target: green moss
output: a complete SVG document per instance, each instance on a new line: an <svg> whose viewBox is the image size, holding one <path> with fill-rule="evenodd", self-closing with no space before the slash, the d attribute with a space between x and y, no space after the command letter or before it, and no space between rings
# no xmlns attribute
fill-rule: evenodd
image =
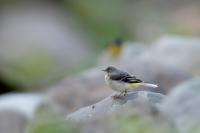
<svg viewBox="0 0 200 133"><path fill-rule="evenodd" d="M199 122L195 127L191 128L187 133L199 133L200 131Z"/></svg>
<svg viewBox="0 0 200 133"><path fill-rule="evenodd" d="M194 35L194 31L193 30L181 27L180 27L176 25L177 26L172 26L169 30L168 28L168 32L166 33L174 35L172 34L176 35L185 36L190 36Z"/></svg>
<svg viewBox="0 0 200 133"><path fill-rule="evenodd" d="M125 116L123 115L119 117L115 118L114 127L114 132L121 133L174 133L170 128L165 126L164 124L157 121L149 117L139 116L135 114L130 114L132 115L127 115Z"/></svg>
<svg viewBox="0 0 200 133"><path fill-rule="evenodd" d="M79 131L78 125L74 123L67 121L64 119L59 117L52 113L48 112L44 113L46 112L39 111L37 115L36 115L34 120L31 122L30 123L28 127L28 133L78 133Z"/></svg>
<svg viewBox="0 0 200 133"><path fill-rule="evenodd" d="M11 84L16 84L26 87L38 85L43 82L50 80L50 77L51 79L53 74L56 78L55 71L55 59L45 52L39 52L37 53L30 53L25 56L17 57L11 61L9 61L13 63L10 63L6 62L5 64L1 69L2 72L7 81Z"/></svg>

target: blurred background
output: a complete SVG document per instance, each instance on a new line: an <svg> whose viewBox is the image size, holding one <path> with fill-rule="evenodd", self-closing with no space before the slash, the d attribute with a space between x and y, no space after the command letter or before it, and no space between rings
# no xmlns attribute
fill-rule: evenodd
<svg viewBox="0 0 200 133"><path fill-rule="evenodd" d="M126 70L147 81L159 84L161 90L150 90L164 94L168 94L175 86L184 81L200 75L200 41L199 37L200 33L200 0L134 0L1 0L0 3L0 118L0 130L4 133L19 133L24 132L25 127L30 126L32 132L36 133L43 132L66 132L68 128L58 126L62 129L50 129L38 130L36 124L26 124L31 121L38 121L35 112L40 111L39 116L44 113L44 123L49 120L48 112L56 118L53 122L53 126L62 125L60 118L58 120L61 124L56 123L57 116L66 115L84 106L92 104L113 93L104 83L104 74L99 70L110 65L114 65ZM13 129L9 128L13 124ZM8 120L7 124L3 123Z"/></svg>
<svg viewBox="0 0 200 133"><path fill-rule="evenodd" d="M119 37L125 40L140 41L149 43L165 34L171 34L187 36L198 36L200 32L199 0L186 1L178 0L174 1L166 0L136 1L132 0L111 0L107 1L87 0L83 1L79 0L36 0L38 1L24 0L17 1L9 0L1 0L0 25L0 55L1 91L19 91L36 90L36 88L43 88L53 83L67 75L77 73L94 65L102 50L105 49L114 38Z"/></svg>

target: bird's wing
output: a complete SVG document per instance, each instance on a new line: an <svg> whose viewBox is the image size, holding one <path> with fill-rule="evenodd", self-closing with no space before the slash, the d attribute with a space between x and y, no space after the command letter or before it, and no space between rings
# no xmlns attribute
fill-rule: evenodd
<svg viewBox="0 0 200 133"><path fill-rule="evenodd" d="M119 73L113 73L109 75L110 77L110 79L115 80L123 80L125 78L131 76L127 73L125 72L121 72Z"/></svg>
<svg viewBox="0 0 200 133"><path fill-rule="evenodd" d="M114 74L110 75L110 79L124 82L129 83L141 83L142 81L142 80L135 78L137 77L132 76L125 72L121 72L120 74Z"/></svg>
<svg viewBox="0 0 200 133"><path fill-rule="evenodd" d="M138 79L135 77L129 76L131 77L126 77L121 81L128 83L139 83L144 82L142 80Z"/></svg>

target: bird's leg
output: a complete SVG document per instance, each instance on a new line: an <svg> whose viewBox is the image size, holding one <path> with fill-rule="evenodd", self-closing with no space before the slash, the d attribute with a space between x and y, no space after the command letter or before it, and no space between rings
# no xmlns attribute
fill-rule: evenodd
<svg viewBox="0 0 200 133"><path fill-rule="evenodd" d="M124 91L119 94L119 97L122 97L127 95L127 90Z"/></svg>
<svg viewBox="0 0 200 133"><path fill-rule="evenodd" d="M121 94L117 94L112 97L115 99L119 99L123 97L124 96L124 92L119 93Z"/></svg>
<svg viewBox="0 0 200 133"><path fill-rule="evenodd" d="M122 92L118 95L121 97L122 97L124 92Z"/></svg>
<svg viewBox="0 0 200 133"><path fill-rule="evenodd" d="M127 90L125 90L123 95L126 96L127 94Z"/></svg>

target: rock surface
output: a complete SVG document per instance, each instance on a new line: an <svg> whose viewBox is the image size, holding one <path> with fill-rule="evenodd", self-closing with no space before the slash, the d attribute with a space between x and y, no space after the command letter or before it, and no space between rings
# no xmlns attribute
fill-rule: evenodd
<svg viewBox="0 0 200 133"><path fill-rule="evenodd" d="M23 113L16 111L14 111L10 109L6 109L4 110L0 110L0 132L3 133L24 133L27 125L28 120L27 119L24 115Z"/></svg>
<svg viewBox="0 0 200 133"><path fill-rule="evenodd" d="M119 99L114 99L110 96L103 100L93 105L82 108L75 112L68 115L67 120L78 122L81 124L80 128L84 133L87 131L95 132L97 129L97 132L104 132L106 133L111 131L122 132L139 132L143 131L145 133L158 133L162 132L167 133L196 133L200 131L199 124L200 126L200 97L200 78L196 78L181 84L173 89L173 90L168 96L164 96L160 94L152 92L141 91L129 93L126 97L123 97Z"/></svg>
<svg viewBox="0 0 200 133"><path fill-rule="evenodd" d="M186 133L194 131L192 130L200 131L199 127L200 123L200 78L196 78L196 79L191 80L180 85L175 88L163 102L161 108L162 111L172 120L173 120L177 128L181 133Z"/></svg>
<svg viewBox="0 0 200 133"><path fill-rule="evenodd" d="M40 104L43 100L43 96L42 94L34 93L26 93L22 94L18 93L12 93L10 94L5 94L0 96L0 111L5 110L9 110L19 112L24 115L27 119L30 119L34 117L35 112L39 106Z"/></svg>
<svg viewBox="0 0 200 133"><path fill-rule="evenodd" d="M200 65L200 58L199 54L200 46L199 44L200 40L198 37L183 37L185 38L178 36L164 36L154 42L151 48L152 52L151 54L154 58L156 60L161 62L166 65L166 64L172 66L181 70L182 71L190 72L191 73L195 75L199 75L200 73L199 74L200 71L198 66Z"/></svg>
<svg viewBox="0 0 200 133"><path fill-rule="evenodd" d="M123 96L119 98L114 98L115 95L119 95L118 94L114 94L97 103L87 107L82 108L79 110L67 116L67 119L78 121L86 121L88 120L97 118L110 114L119 109L122 108L128 104L132 104L132 106L136 105L142 101L142 102L146 102L150 104L154 104L155 105L161 103L161 102L165 96L161 94L157 93L150 92L144 91L139 91L137 92L132 92L127 94L127 96Z"/></svg>

